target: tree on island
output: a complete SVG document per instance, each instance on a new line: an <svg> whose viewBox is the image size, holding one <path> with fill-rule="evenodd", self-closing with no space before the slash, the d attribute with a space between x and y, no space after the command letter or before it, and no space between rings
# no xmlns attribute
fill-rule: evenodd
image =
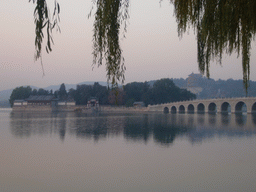
<svg viewBox="0 0 256 192"><path fill-rule="evenodd" d="M49 91L42 88L39 88L36 95L49 95L50 94Z"/></svg>
<svg viewBox="0 0 256 192"><path fill-rule="evenodd" d="M109 91L108 99L108 103L111 105L124 105L125 103L124 98L125 96L125 92L122 90L124 89L116 88Z"/></svg>
<svg viewBox="0 0 256 192"><path fill-rule="evenodd" d="M57 92L57 98L61 99L59 100L63 100L67 99L68 94L67 93L66 88L64 83L63 82L60 86L59 90Z"/></svg>
<svg viewBox="0 0 256 192"><path fill-rule="evenodd" d="M52 93L52 89L50 93L49 91L42 88L37 89L39 90L35 89L33 89L31 93L31 95L48 95Z"/></svg>
<svg viewBox="0 0 256 192"><path fill-rule="evenodd" d="M145 102L146 100L147 95L150 88L148 82L143 82L145 83L139 82L131 82L133 83L129 83L124 86L125 98L127 107L128 106L132 106L134 101L141 101ZM148 103L149 102L144 103L147 105Z"/></svg>
<svg viewBox="0 0 256 192"><path fill-rule="evenodd" d="M13 106L14 100L23 99L25 99L29 97L32 91L32 88L29 86L25 87L21 86L22 87L18 87L13 90L10 97L9 101L11 105L11 107Z"/></svg>
<svg viewBox="0 0 256 192"><path fill-rule="evenodd" d="M75 100L77 105L87 105L87 102L93 97L98 99L100 104L103 105L109 104L108 103L108 97L109 93L107 87L105 86L100 85L98 82L96 82L92 85L87 85L83 84L81 85L77 85L77 86L76 90L72 90L69 95L73 95L74 100Z"/></svg>
<svg viewBox="0 0 256 192"><path fill-rule="evenodd" d="M151 86L146 82L143 83L139 82L135 82L129 83L124 86L125 100L126 107L127 106L133 106L134 101L135 102L142 101L146 106L149 104L158 104L171 102L188 100L195 99L196 95L184 89L181 89L174 84L172 80L167 78L163 78L154 82L153 87L149 87Z"/></svg>
<svg viewBox="0 0 256 192"><path fill-rule="evenodd" d="M196 95L188 91L187 90L181 89L175 85L171 79L165 78L163 79L157 80L154 84L152 90L151 89L150 103L153 104L167 103L172 102L188 100L195 99L196 97Z"/></svg>

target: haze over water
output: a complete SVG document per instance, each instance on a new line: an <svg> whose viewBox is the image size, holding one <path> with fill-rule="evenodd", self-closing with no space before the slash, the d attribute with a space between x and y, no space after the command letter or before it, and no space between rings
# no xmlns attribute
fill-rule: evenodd
<svg viewBox="0 0 256 192"><path fill-rule="evenodd" d="M256 116L250 114L246 115L172 114L104 114L69 113L13 113L9 110L0 110L0 149L1 153L0 164L0 191L63 191L113 192L184 191L192 192L227 191L256 191L256 168L255 164L256 160Z"/></svg>

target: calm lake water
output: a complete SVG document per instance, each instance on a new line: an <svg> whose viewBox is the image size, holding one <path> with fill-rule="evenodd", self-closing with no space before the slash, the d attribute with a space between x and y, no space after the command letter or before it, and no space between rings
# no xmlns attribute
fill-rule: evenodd
<svg viewBox="0 0 256 192"><path fill-rule="evenodd" d="M217 191L224 192L256 192L256 116L248 115L173 114L96 114L74 113L13 113L7 109L0 109L0 192L7 192L87 192L167 192L171 191L184 192L213 192Z"/></svg>

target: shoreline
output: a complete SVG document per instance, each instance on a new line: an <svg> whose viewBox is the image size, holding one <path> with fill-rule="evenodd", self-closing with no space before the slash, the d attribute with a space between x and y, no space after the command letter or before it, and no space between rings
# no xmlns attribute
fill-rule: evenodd
<svg viewBox="0 0 256 192"><path fill-rule="evenodd" d="M59 112L67 112L86 113L155 113L155 111L150 111L148 107L135 107L115 106L109 106L89 107L82 105L77 105L75 106L60 106L56 107L46 106L16 106L12 108L2 108L2 110L7 109L7 110L11 110L13 112L17 112L36 113L40 113Z"/></svg>

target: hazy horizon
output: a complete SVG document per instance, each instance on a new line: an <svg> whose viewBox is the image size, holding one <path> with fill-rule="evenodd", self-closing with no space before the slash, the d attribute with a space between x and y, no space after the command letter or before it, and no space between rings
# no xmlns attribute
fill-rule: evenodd
<svg viewBox="0 0 256 192"><path fill-rule="evenodd" d="M11 87L6 89L0 90L0 92L2 91L14 89L14 88L22 86L24 87L28 86L39 88L43 88L43 89L53 86L59 86L63 83L65 84L65 86L73 85L84 84L84 83L87 84L93 84L97 82L101 84L101 85L106 84L106 85L108 84L107 81L81 81L83 82L71 83L66 83L64 82L57 84L50 84L43 87L42 86L38 86L33 84L26 84L14 87ZM144 80L146 81L136 81L126 82L122 85L125 85L129 83L138 82L143 82L143 83L147 81L147 82L160 80L161 79L165 78L164 76L163 78L148 80L150 81ZM185 81L188 77L188 76L184 78L182 77L172 78L173 77L168 77L166 78L175 79L181 79L183 78ZM226 81L227 79L217 79L209 78L215 80L215 81L222 80ZM229 78L229 79L238 80L242 81L244 79L237 79ZM193 73L196 74L200 74L198 73ZM110 86L111 86L110 82L109 85ZM203 76L203 77L207 78L204 76ZM249 80L252 81L254 80Z"/></svg>

